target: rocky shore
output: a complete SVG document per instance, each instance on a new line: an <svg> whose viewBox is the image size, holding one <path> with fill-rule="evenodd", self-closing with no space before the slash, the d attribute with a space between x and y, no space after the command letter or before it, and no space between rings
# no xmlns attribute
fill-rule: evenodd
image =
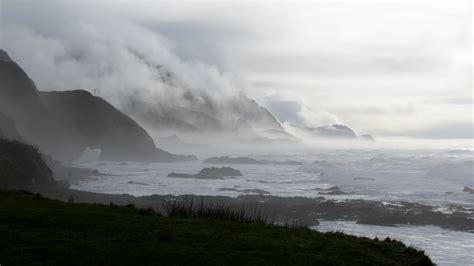
<svg viewBox="0 0 474 266"><path fill-rule="evenodd" d="M361 224L386 226L407 225L433 225L448 229L474 233L474 210L458 206L452 206L454 210L450 213L437 211L436 207L422 204L402 201L396 202L386 202L363 200L346 200L342 201L328 200L322 196L317 198L291 197L280 197L265 195L245 195L234 198L222 196L208 196L186 195L175 196L169 195L154 195L137 197L125 194L121 195L93 193L64 188L43 190L41 194L50 198L66 201L122 205L133 204L138 207L145 208L151 207L157 211L163 211L163 202L165 198L169 198L192 201L198 204L224 204L232 208L239 209L246 208L259 212L268 218L270 222L296 224L302 226L311 226L319 224L318 220L337 220L356 221Z"/></svg>
<svg viewBox="0 0 474 266"><path fill-rule="evenodd" d="M208 179L223 179L223 177L243 176L241 172L238 170L233 168L227 167L218 168L214 167L209 167L211 168L206 168L202 169L199 173L195 174L174 173L174 172L168 174L168 177L183 178L187 178Z"/></svg>

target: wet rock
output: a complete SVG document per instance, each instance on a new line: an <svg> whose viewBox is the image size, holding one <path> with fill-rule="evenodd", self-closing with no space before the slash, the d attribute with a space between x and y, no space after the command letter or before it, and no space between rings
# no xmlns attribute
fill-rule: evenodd
<svg viewBox="0 0 474 266"><path fill-rule="evenodd" d="M217 177L236 176L243 176L243 175L239 170L229 167L215 168L217 167L212 167L208 168L204 168L196 175L200 176L213 177Z"/></svg>
<svg viewBox="0 0 474 266"><path fill-rule="evenodd" d="M466 193L474 194L474 189L473 188L465 187L463 188L463 192L468 192Z"/></svg>
<svg viewBox="0 0 474 266"><path fill-rule="evenodd" d="M140 182L128 181L127 184L142 185L147 186L150 184Z"/></svg>
<svg viewBox="0 0 474 266"><path fill-rule="evenodd" d="M280 197L268 195L252 194L245 194L235 198L223 196L205 196L191 195L173 196L184 201L184 199L207 204L224 204L232 209L240 210L244 207L251 211L255 211L272 221L280 224L291 223L298 220L300 224L310 225L319 220L333 220L355 221L362 224L367 224L388 226L399 225L433 225L448 229L474 233L474 209L460 206L452 206L456 209L452 214L436 211L439 207L416 203L400 201L383 202L372 200L327 200L323 197L314 198L298 197ZM125 205L132 202L137 206L152 207L159 211L162 206L162 202L166 195L155 195L139 197L135 197L128 195L114 195L93 193L66 189L44 192L45 195L62 200L69 195L73 195L77 202L93 202L109 204L111 201L117 204Z"/></svg>
<svg viewBox="0 0 474 266"><path fill-rule="evenodd" d="M91 171L91 175L93 175L98 176L102 174L98 171L99 170L94 169Z"/></svg>
<svg viewBox="0 0 474 266"><path fill-rule="evenodd" d="M177 173L173 172L167 175L168 177L183 178L192 178L195 176L191 174Z"/></svg>
<svg viewBox="0 0 474 266"><path fill-rule="evenodd" d="M206 168L202 169L199 173L195 174L171 173L167 177L186 178L208 179L223 179L223 177L243 176L243 174L238 170L233 168L227 167L218 168L214 167L209 167L211 168Z"/></svg>

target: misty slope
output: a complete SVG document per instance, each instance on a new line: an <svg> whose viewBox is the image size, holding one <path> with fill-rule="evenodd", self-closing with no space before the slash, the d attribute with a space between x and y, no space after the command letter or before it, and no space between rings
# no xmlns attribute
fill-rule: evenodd
<svg viewBox="0 0 474 266"><path fill-rule="evenodd" d="M12 120L1 113L0 114L0 138L13 139L17 140L21 140L21 137L17 130L16 126L13 120Z"/></svg>
<svg viewBox="0 0 474 266"><path fill-rule="evenodd" d="M203 134L209 133L218 134L229 134L237 140L253 140L261 138L263 140L277 140L296 141L296 138L286 132L269 111L244 95L222 100L222 103L212 100L204 95L195 96L190 90L182 99L182 106L150 103L131 98L123 111L142 123L148 128L155 131L166 131L164 132Z"/></svg>
<svg viewBox="0 0 474 266"><path fill-rule="evenodd" d="M312 127L297 125L292 124L291 127L304 134L312 138L319 139L317 138L332 139L355 140L359 140L369 142L375 142L375 138L369 134L357 135L355 131L348 126L340 124L336 124L328 126Z"/></svg>
<svg viewBox="0 0 474 266"><path fill-rule="evenodd" d="M315 128L310 128L308 129L322 136L327 137L332 137L351 138L355 138L357 137L354 131L350 128L344 125L335 124L335 125L330 126L326 126Z"/></svg>
<svg viewBox="0 0 474 266"><path fill-rule="evenodd" d="M264 107L260 105L254 100L241 93L216 96L209 92L195 89L192 83L182 80L183 73L174 73L162 66L151 63L144 56L133 50L128 50L131 54L157 76L155 82L168 91L173 91L173 95L164 100L151 95L147 98L142 96L130 95L125 97L121 110L143 124L151 130L178 133L190 133L198 135L210 133L227 135L236 140L243 141L249 140L253 141L258 140L269 141L273 140L298 141L295 137L287 133L274 116Z"/></svg>
<svg viewBox="0 0 474 266"><path fill-rule="evenodd" d="M232 98L227 100L229 104L224 105L208 103L211 106L203 106L199 101L195 103L191 99L188 104L193 107L170 106L156 105L144 102L131 101L134 103L128 105L123 111L142 123L151 130L160 132L161 131L168 133L203 135L210 133L217 135L221 134L226 135L235 140L241 141L264 142L279 141L294 142L298 139L285 131L268 110L260 106L254 101L242 95L236 98Z"/></svg>
<svg viewBox="0 0 474 266"><path fill-rule="evenodd" d="M139 125L104 100L85 91L43 92L38 91L34 83L27 75L4 51L0 50L0 112L11 118L15 123L18 130L25 140L36 145L43 151L63 160L73 160L79 157L86 147L102 149L101 159L108 160L159 161L169 161L194 159L190 157L174 155L156 148L152 139Z"/></svg>

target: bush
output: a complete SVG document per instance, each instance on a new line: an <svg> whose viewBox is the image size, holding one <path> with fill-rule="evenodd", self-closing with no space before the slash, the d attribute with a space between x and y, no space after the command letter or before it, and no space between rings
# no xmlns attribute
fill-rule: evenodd
<svg viewBox="0 0 474 266"><path fill-rule="evenodd" d="M163 200L163 207L167 216L172 217L199 217L216 219L221 220L227 220L247 222L267 223L268 219L259 212L256 207L255 207L248 210L243 206L239 211L222 203L215 203L205 204L202 199L199 204L195 205L193 200L186 197L183 200L175 197L168 197Z"/></svg>

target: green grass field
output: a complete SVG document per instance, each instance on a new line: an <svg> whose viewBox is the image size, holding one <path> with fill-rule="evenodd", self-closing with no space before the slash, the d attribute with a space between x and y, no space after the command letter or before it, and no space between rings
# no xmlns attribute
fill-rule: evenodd
<svg viewBox="0 0 474 266"><path fill-rule="evenodd" d="M253 222L242 222L196 218L166 217L132 208L89 204L70 204L52 200L28 193L0 191L0 262L1 266L12 265L195 265L381 265L430 265L431 261L424 253L408 247L397 241L381 241L349 236L339 233L322 233L302 228L289 228Z"/></svg>

